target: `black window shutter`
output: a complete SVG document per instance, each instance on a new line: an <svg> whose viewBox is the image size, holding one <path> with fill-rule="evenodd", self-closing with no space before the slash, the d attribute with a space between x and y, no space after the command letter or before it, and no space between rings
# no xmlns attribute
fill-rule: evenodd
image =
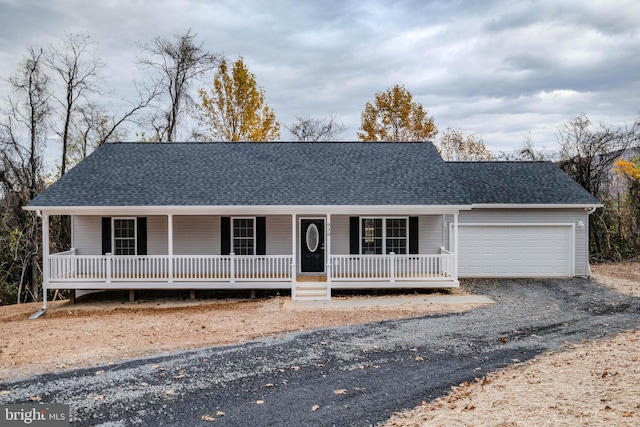
<svg viewBox="0 0 640 427"><path fill-rule="evenodd" d="M256 255L266 255L266 217L256 217Z"/></svg>
<svg viewBox="0 0 640 427"><path fill-rule="evenodd" d="M419 254L419 240L418 236L419 234L419 230L418 217L409 217L409 254Z"/></svg>
<svg viewBox="0 0 640 427"><path fill-rule="evenodd" d="M359 221L360 221L359 217L350 217L350 254L359 254L360 250L360 232Z"/></svg>
<svg viewBox="0 0 640 427"><path fill-rule="evenodd" d="M221 217L221 255L229 255L231 251L231 230L230 217Z"/></svg>
<svg viewBox="0 0 640 427"><path fill-rule="evenodd" d="M111 235L111 217L102 217L102 254L110 253L112 252Z"/></svg>
<svg viewBox="0 0 640 427"><path fill-rule="evenodd" d="M137 217L137 224L137 255L147 255L147 217Z"/></svg>

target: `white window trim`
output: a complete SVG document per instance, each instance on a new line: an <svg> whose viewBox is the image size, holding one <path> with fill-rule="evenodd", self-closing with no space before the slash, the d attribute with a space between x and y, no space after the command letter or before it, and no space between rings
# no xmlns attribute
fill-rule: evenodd
<svg viewBox="0 0 640 427"><path fill-rule="evenodd" d="M406 242L406 253L409 254L409 239L410 233L409 216L359 216L359 253L363 256L363 250L362 243L364 239L363 232L363 228L362 224L364 219L382 219L382 254L371 254L374 255L387 255L386 250L386 244L387 236L386 223L388 219L404 219L405 221L407 234L405 238Z"/></svg>
<svg viewBox="0 0 640 427"><path fill-rule="evenodd" d="M255 256L257 251L257 241L256 218L258 217L252 216L238 216L234 217L230 217L230 240L231 238L230 247L230 251L235 254L235 248L234 242L236 238L234 233L235 229L234 224L234 220L244 220L248 219L252 220L253 224L253 255L247 255L250 256ZM247 239L245 236L240 239Z"/></svg>
<svg viewBox="0 0 640 427"><path fill-rule="evenodd" d="M112 217L111 222L112 220L111 227L111 254L116 255L116 246L115 241L116 243L115 230L115 221L120 220L133 220L134 226L134 255L117 255L118 256L137 256L138 246L137 217Z"/></svg>

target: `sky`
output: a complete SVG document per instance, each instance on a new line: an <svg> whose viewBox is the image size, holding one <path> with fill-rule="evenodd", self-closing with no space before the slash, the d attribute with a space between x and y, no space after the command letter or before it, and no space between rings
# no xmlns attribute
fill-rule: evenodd
<svg viewBox="0 0 640 427"><path fill-rule="evenodd" d="M334 113L347 128L339 140L356 141L361 113L367 101L396 84L405 86L433 117L440 134L449 126L481 137L489 150L511 152L521 146L525 134L529 134L537 148L556 149L558 127L584 112L595 123L602 122L617 126L630 125L640 117L640 2L636 0L523 1L491 0L430 1L298 0L0 0L0 77L9 78L29 49L58 44L68 33L91 34L97 54L107 66L102 71L113 98L135 99L133 80L145 78L134 62L141 52L138 46L158 36L169 38L191 29L206 49L223 54L233 62L241 55L266 95L266 101L282 124L293 124L296 115L324 118ZM1 81L0 96L6 96L7 82ZM283 126L281 140L292 139ZM188 140L188 132L183 128L182 138Z"/></svg>

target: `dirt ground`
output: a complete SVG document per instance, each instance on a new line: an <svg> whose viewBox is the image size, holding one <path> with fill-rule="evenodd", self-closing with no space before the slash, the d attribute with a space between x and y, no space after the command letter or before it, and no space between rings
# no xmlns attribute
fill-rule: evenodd
<svg viewBox="0 0 640 427"><path fill-rule="evenodd" d="M237 343L264 336L275 336L293 331L408 317L429 313L468 310L478 305L424 304L425 293L414 294L417 302L393 306L352 309L296 309L289 296L248 299L204 299L191 301L184 297L144 297L131 303L127 294L117 294L105 300L82 300L73 305L64 300L50 303L47 314L38 320L28 320L28 316L40 308L39 303L0 307L0 381L34 374L81 367L114 363L120 360L202 347ZM476 383L459 385L447 396L404 413L394 415L384 426L437 426L441 425L508 426L640 425L640 331L630 330L609 341L568 346L565 351L542 356L480 379ZM593 271L595 280L625 293L640 296L640 264L595 264ZM360 295L341 297L362 299L383 298L387 296ZM463 289L441 292L446 295L464 295Z"/></svg>
<svg viewBox="0 0 640 427"><path fill-rule="evenodd" d="M0 381L61 370L114 363L120 360L197 348L237 343L265 336L275 336L289 332L417 316L422 314L468 310L477 306L473 304L431 304L424 301L433 295L466 295L461 288L445 291L427 291L409 294L363 294L339 297L334 299L368 302L372 299L403 295L411 301L400 305L390 306L326 309L313 309L295 306L288 295L249 299L247 291L234 298L189 300L188 293L149 293L137 292L135 302L129 302L128 292L81 298L74 305L66 301L49 302L46 315L31 321L29 316L40 309L41 303L24 304L0 307Z"/></svg>
<svg viewBox="0 0 640 427"><path fill-rule="evenodd" d="M613 339L602 342L567 345L565 351L541 356L533 360L501 371L479 379L474 383L466 383L454 388L450 394L432 403L426 402L412 410L394 415L384 427L435 426L640 426L640 331L630 330ZM623 264L601 264L592 266L593 278L599 283L614 287L621 292L640 297L640 263L627 263Z"/></svg>

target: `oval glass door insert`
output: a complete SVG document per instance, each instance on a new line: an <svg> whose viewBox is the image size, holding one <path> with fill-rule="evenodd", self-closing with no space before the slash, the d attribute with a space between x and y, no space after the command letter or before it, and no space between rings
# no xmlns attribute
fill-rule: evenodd
<svg viewBox="0 0 640 427"><path fill-rule="evenodd" d="M306 234L306 244L309 252L315 252L318 248L319 242L320 240L319 231L315 223L311 223L307 229Z"/></svg>

